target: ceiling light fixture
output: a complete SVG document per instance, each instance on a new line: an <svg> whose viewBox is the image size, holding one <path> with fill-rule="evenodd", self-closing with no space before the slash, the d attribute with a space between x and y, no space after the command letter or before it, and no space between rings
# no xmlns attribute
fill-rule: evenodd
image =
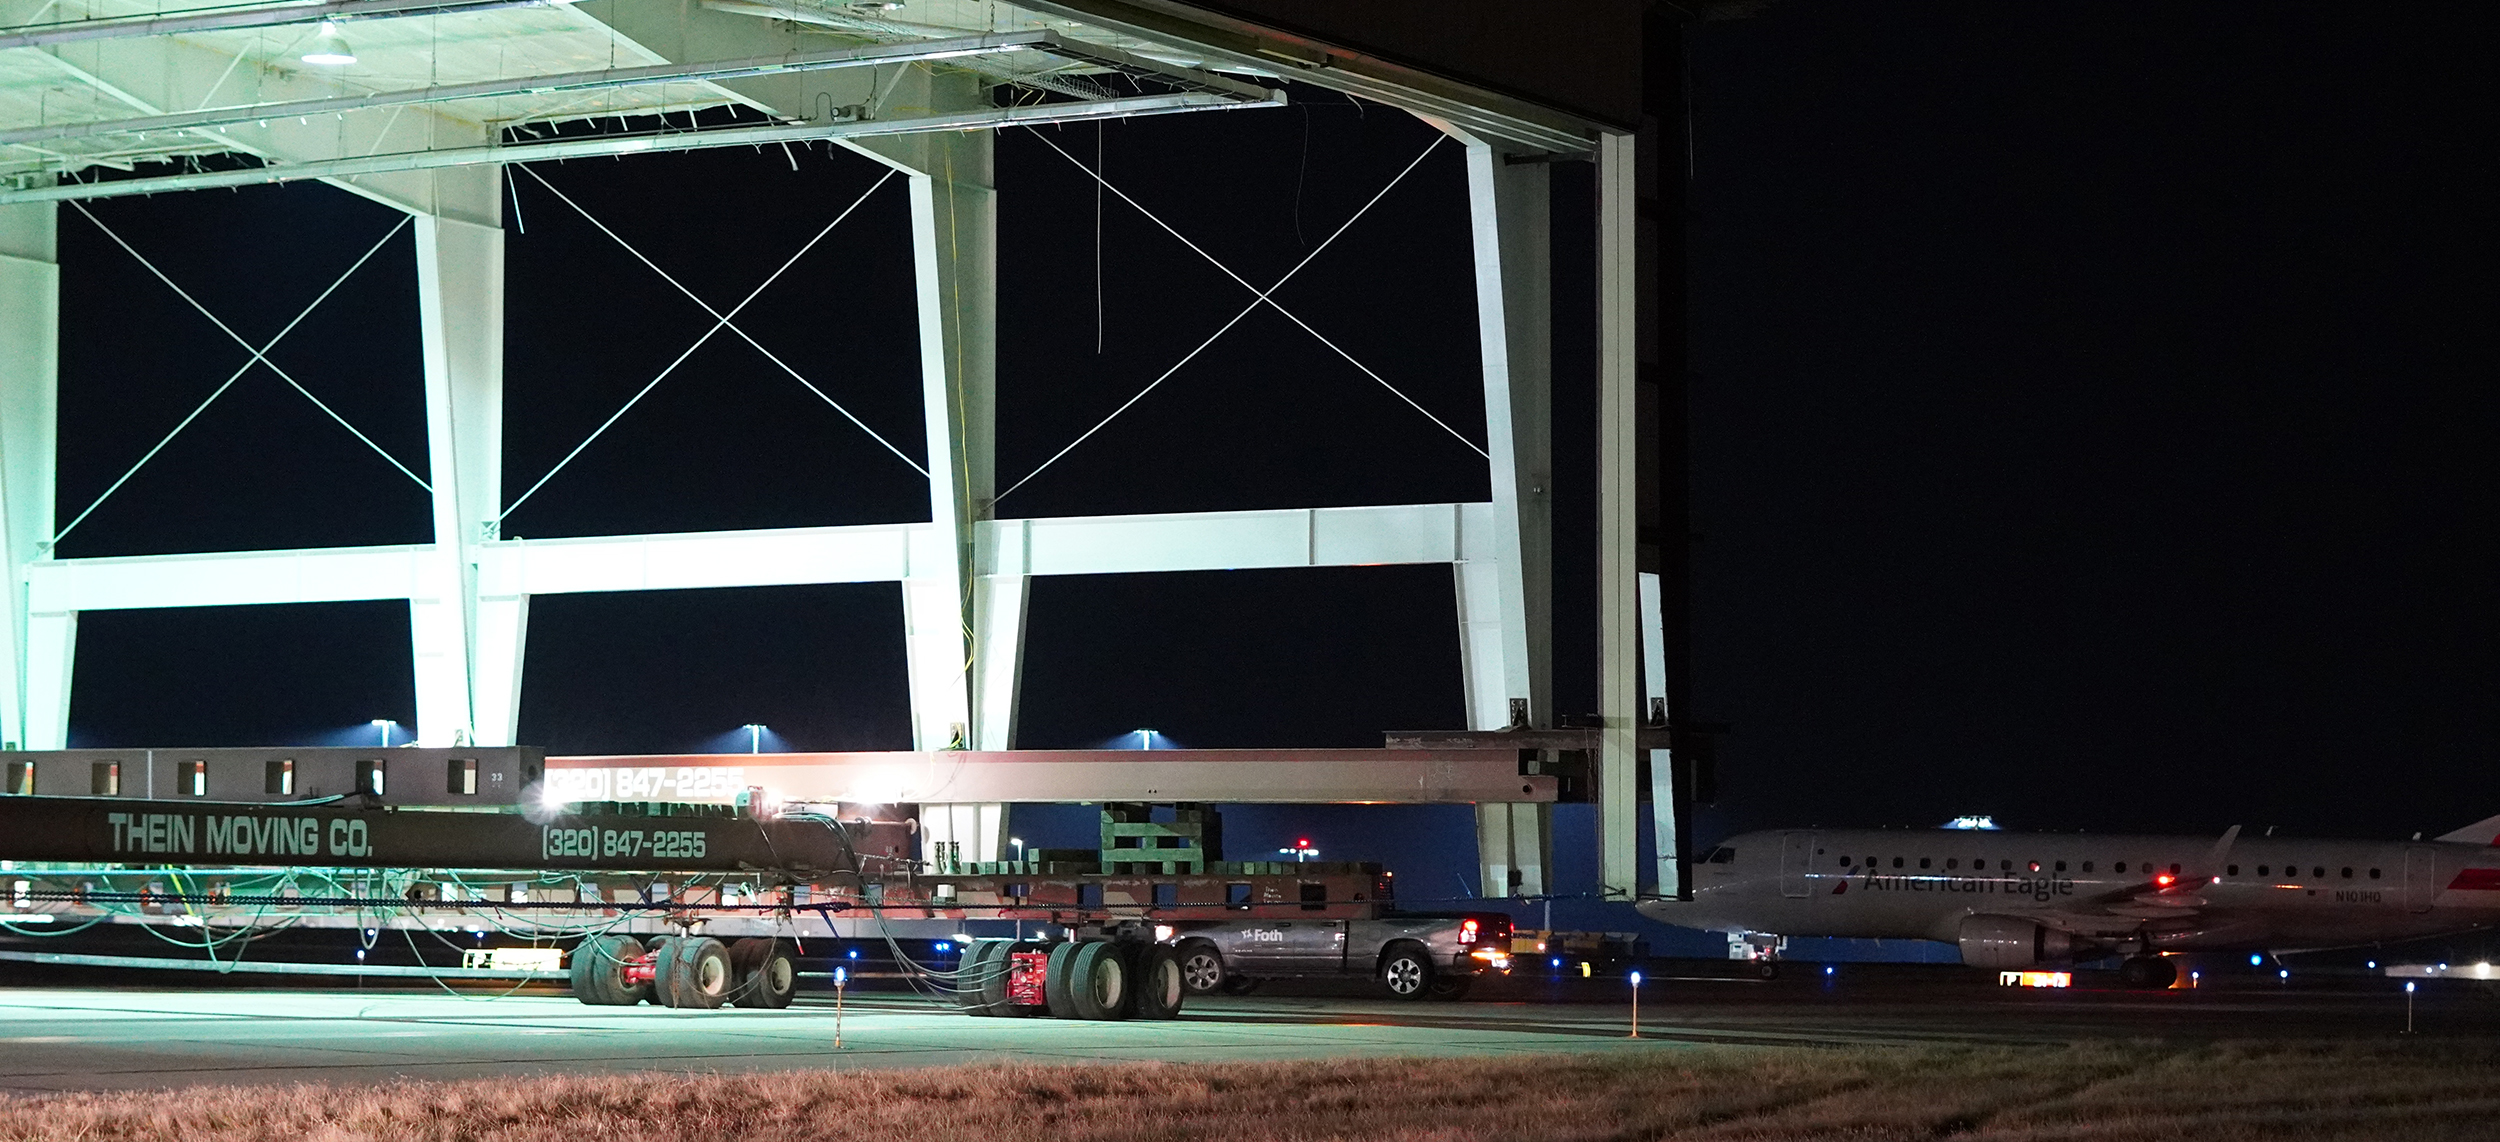
<svg viewBox="0 0 2500 1142"><path fill-rule="evenodd" d="M335 23L326 21L320 25L309 49L300 57L304 62L320 66L344 66L356 63L357 58L345 39L338 31Z"/></svg>

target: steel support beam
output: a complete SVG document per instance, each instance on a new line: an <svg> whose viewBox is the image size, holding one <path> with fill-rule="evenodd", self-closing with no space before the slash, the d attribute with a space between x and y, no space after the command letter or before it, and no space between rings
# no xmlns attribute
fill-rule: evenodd
<svg viewBox="0 0 2500 1142"><path fill-rule="evenodd" d="M1550 322L1549 166L1506 163L1503 151L1445 124L1465 145L1492 498L1489 550L1455 565L1462 662L1470 727L1485 730L1551 724ZM1550 808L1490 802L1477 807L1481 891L1487 896L1544 895L1550 859Z"/></svg>
<svg viewBox="0 0 2500 1142"><path fill-rule="evenodd" d="M67 646L56 663L50 656L32 657L27 567L48 557L54 526L59 280L56 246L56 208L48 203L0 207L0 567L5 569L6 600L0 600L0 736L8 748L57 748L66 737ZM56 620L44 641L67 638L66 620Z"/></svg>
<svg viewBox="0 0 2500 1142"><path fill-rule="evenodd" d="M1629 900L1638 888L1637 728L1642 717L1638 591L1638 449L1636 341L1635 150L1633 136L1609 133L1600 138L1597 168L1598 260L1598 529L1599 712L1602 728L1596 767L1600 894Z"/></svg>
<svg viewBox="0 0 2500 1142"><path fill-rule="evenodd" d="M750 786L762 787L784 801L881 805L921 804L924 826L943 813L961 827L950 839L970 842L984 825L978 814L957 814L967 806L1006 802L1185 801L1225 803L1470 803L1509 798L1533 808L1557 796L1554 777L1517 775L1514 750L1282 749L1278 750L1078 750L954 751L549 757L545 769L550 796L570 801L658 799L723 802ZM977 859L966 842L961 859Z"/></svg>
<svg viewBox="0 0 2500 1142"><path fill-rule="evenodd" d="M500 508L503 284L504 233L496 227L421 214L415 226L434 540L420 561L420 595L410 598L419 744L431 746L462 744L508 745L518 700L518 649L527 597L500 596L496 607L480 606L480 560ZM497 203L468 203L467 213L494 215ZM495 669L481 669L483 651L498 656Z"/></svg>
<svg viewBox="0 0 2500 1142"><path fill-rule="evenodd" d="M1681 863L1678 858L1682 845L1678 821L1676 784L1671 747L1646 750L1653 826L1655 877L1652 885L1657 896L1680 897L1682 888ZM1644 692L1648 703L1644 724L1658 727L1668 723L1670 711L1667 684L1667 650L1664 625L1662 576L1654 572L1640 572L1638 579Z"/></svg>

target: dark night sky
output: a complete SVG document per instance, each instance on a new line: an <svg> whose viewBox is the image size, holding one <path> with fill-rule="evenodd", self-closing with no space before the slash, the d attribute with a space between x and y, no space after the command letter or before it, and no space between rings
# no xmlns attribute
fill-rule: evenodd
<svg viewBox="0 0 2500 1142"><path fill-rule="evenodd" d="M2024 827L2217 829L2234 822L2366 835L2442 829L2488 814L2494 715L2490 338L2488 69L2452 9L2224 3L2179 8L1791 3L1693 33L1692 319L1696 713L1734 724L1701 838L1779 824L1925 824L1979 810ZM1087 745L1148 724L1186 745L1372 744L1378 731L1460 719L1446 570L1384 568L1050 580L1036 585L1020 745ZM865 586L540 599L534 606L523 737L560 751L696 748L743 721L771 723L793 748L888 747L907 741L896 589ZM1474 455L1282 320L1261 313L1001 507L1019 516L1473 499L1486 487ZM726 335L701 351L506 524L525 537L925 519L918 476ZM1026 134L1002 138L1000 486L1014 482L1230 317L1249 295L1115 199L1103 207L1104 352L1095 353L1094 198L1082 174ZM88 616L82 626L73 739L83 745L303 741L380 716L414 719L400 609L367 605ZM255 372L63 545L64 555L424 539L422 494L265 372ZM1101 132L1112 179L1262 286L1287 269L1433 138L1403 114L1305 91L1296 109L1132 121ZM700 331L701 314L525 176L510 254L507 503ZM1277 298L1472 438L1482 435L1457 148L1445 145ZM573 163L540 172L718 305L736 299L877 178L873 163L818 149L792 168L777 150ZM74 514L241 359L235 349L66 210L62 518ZM252 337L273 330L395 222L390 212L322 187L111 201L91 208ZM740 323L916 458L920 449L901 184L882 187ZM400 237L275 356L422 474L411 258ZM1590 708L1587 250L1558 253L1561 707ZM1384 858L1436 885L1467 864L1464 810L1240 810L1243 848L1313 830L1331 856ZM1557 234L1585 233L1588 168L1557 166ZM1586 868L1575 810L1562 887ZM1095 129L1051 136L1090 161Z"/></svg>

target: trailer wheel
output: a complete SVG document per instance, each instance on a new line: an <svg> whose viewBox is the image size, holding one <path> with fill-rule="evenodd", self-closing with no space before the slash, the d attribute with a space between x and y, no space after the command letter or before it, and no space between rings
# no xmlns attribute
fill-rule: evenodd
<svg viewBox="0 0 2500 1142"><path fill-rule="evenodd" d="M712 1009L722 1006L736 987L736 979L726 947L717 939L688 937L670 941L655 962L654 990L668 1007L687 1009Z"/></svg>
<svg viewBox="0 0 2500 1142"><path fill-rule="evenodd" d="M1045 998L1047 1010L1051 1016L1064 1019L1081 1018L1076 1006L1071 985L1074 957L1084 945L1070 942L1053 946L1045 966Z"/></svg>
<svg viewBox="0 0 2500 1142"><path fill-rule="evenodd" d="M1009 956L1015 941L1000 939L977 940L961 961L956 978L956 1001L968 1014L976 1016L999 1016L1007 1014L1007 987L1012 964Z"/></svg>
<svg viewBox="0 0 2500 1142"><path fill-rule="evenodd" d="M1134 1011L1136 999L1131 954L1124 954L1123 945L1113 941L1095 941L1081 944L1071 958L1069 987L1071 1004L1080 1019L1104 1021L1124 1020Z"/></svg>
<svg viewBox="0 0 2500 1142"><path fill-rule="evenodd" d="M763 1009L781 1009L789 1007L795 995L797 974L795 960L788 945L775 938L748 938L735 941L728 948L734 986L729 1001L740 1008Z"/></svg>
<svg viewBox="0 0 2500 1142"><path fill-rule="evenodd" d="M1135 995L1135 1017L1144 1020L1168 1020L1178 1016L1188 991L1184 976L1182 955L1168 944L1145 945L1137 954L1133 988Z"/></svg>
<svg viewBox="0 0 2500 1142"><path fill-rule="evenodd" d="M1435 975L1429 955L1418 945L1404 944L1392 947L1382 960L1379 972L1379 980L1393 997L1405 1000L1421 1000L1429 993Z"/></svg>
<svg viewBox="0 0 2500 1142"><path fill-rule="evenodd" d="M1182 946L1178 953L1179 964L1185 987L1192 995L1205 995L1215 992L1227 982L1225 968L1220 951L1210 942L1196 941Z"/></svg>
<svg viewBox="0 0 2500 1142"><path fill-rule="evenodd" d="M628 985L623 977L626 962L645 953L642 945L631 936L608 934L584 938L574 949L570 966L572 993L584 1005L613 1006L631 1006L651 997L649 984Z"/></svg>

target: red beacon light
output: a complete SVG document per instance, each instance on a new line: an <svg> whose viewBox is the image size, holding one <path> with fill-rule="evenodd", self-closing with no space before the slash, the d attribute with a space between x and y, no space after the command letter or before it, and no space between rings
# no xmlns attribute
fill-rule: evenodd
<svg viewBox="0 0 2500 1142"><path fill-rule="evenodd" d="M2178 880L2175 875L2166 872L2157 875L2154 879L2156 884L2165 888L2173 885Z"/></svg>

